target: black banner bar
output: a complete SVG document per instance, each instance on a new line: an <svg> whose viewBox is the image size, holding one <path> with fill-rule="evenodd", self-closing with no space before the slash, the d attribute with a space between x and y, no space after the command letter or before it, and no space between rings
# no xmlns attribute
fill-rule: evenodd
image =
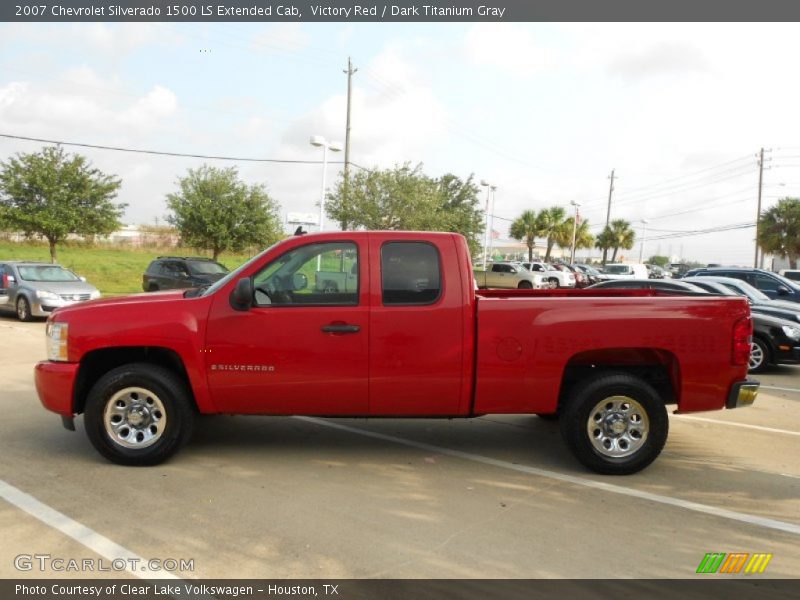
<svg viewBox="0 0 800 600"><path fill-rule="evenodd" d="M485 600L496 598L507 600L549 599L553 598L598 599L604 598L662 600L680 598L684 600L718 598L728 600L779 600L797 597L798 580L775 580L747 577L732 579L712 575L690 580L517 580L513 579L481 580L242 580L165 580L110 579L80 580L72 579L0 580L0 597L4 600L27 598L33 600L81 600L91 598L106 600L156 600L200 598L217 598L221 600L262 600L268 598L291 598L295 600L381 600L402 599L425 600Z"/></svg>
<svg viewBox="0 0 800 600"><path fill-rule="evenodd" d="M368 0L205 0L1 0L0 5L0 20L15 22L134 22L138 21L185 22L423 22L632 22L655 21L707 22L751 22L800 21L800 2L788 0L485 0L393 0L389 2Z"/></svg>

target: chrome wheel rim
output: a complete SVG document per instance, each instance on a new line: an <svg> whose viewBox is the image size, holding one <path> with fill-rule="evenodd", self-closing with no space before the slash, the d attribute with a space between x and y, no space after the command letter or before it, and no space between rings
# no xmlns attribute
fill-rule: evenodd
<svg viewBox="0 0 800 600"><path fill-rule="evenodd" d="M28 307L26 298L21 298L17 304L17 314L19 319L23 320L27 317L28 313Z"/></svg>
<svg viewBox="0 0 800 600"><path fill-rule="evenodd" d="M758 343L752 342L751 345L751 351L749 359L749 369L751 370L759 368L762 364L764 360L764 352L762 348Z"/></svg>
<svg viewBox="0 0 800 600"><path fill-rule="evenodd" d="M604 456L611 458L623 458L634 454L643 446L647 439L649 431L649 418L641 404L632 398L625 396L612 396L599 401L590 412L587 424L587 432L591 443L595 451Z"/></svg>
<svg viewBox="0 0 800 600"><path fill-rule="evenodd" d="M110 439L122 447L132 449L140 449L148 447L157 442L164 433L167 422L167 416L162 401L152 391L138 387L129 387L116 392L109 400L106 405L103 420L106 432Z"/></svg>

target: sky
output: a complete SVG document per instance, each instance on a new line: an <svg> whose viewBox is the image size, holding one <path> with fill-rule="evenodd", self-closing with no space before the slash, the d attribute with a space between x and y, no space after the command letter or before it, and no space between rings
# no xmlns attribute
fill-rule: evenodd
<svg viewBox="0 0 800 600"><path fill-rule="evenodd" d="M645 257L656 253L705 262L752 265L754 228L686 235L711 228L753 224L757 209L758 151L766 148L762 207L769 208L782 197L800 195L800 79L797 75L799 24L548 24L228 23L206 24L0 23L0 134L190 154L321 161L322 150L308 144L312 134L344 142L347 57L358 70L353 79L351 161L368 169L420 163L431 177L451 173L496 185L494 228L505 238L510 221L522 212L575 202L595 234L605 224L610 172L616 173L610 218L627 218L641 235L647 221ZM67 147L89 157L95 166L124 180L117 200L129 204L123 220L129 224L165 224L167 194L176 190L176 179L205 162L220 167L235 166L247 183L263 183L286 212L318 212L322 165L207 160ZM0 162L14 154L40 150L42 143L0 138ZM340 163L328 167L329 184L340 175Z"/></svg>

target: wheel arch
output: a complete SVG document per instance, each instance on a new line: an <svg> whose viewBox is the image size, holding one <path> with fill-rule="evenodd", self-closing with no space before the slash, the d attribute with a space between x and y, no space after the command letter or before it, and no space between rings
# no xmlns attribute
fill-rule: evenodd
<svg viewBox="0 0 800 600"><path fill-rule="evenodd" d="M641 347L609 348L586 351L575 354L569 359L564 368L559 389L558 402L559 409L568 398L572 389L579 383L589 377L599 376L605 372L624 372L640 378L652 386L663 400L665 404L680 404L681 380L680 364L675 354L665 349Z"/></svg>
<svg viewBox="0 0 800 600"><path fill-rule="evenodd" d="M122 346L103 348L91 351L82 357L73 392L73 405L75 413L83 413L87 396L94 385L103 375L113 369L126 364L135 363L148 363L161 366L175 373L184 383L195 408L197 408L197 402L192 385L185 366L179 354L170 348L155 346Z"/></svg>

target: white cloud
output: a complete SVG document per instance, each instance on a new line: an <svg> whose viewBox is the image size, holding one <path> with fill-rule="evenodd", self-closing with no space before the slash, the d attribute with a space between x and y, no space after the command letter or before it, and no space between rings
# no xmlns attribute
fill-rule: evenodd
<svg viewBox="0 0 800 600"><path fill-rule="evenodd" d="M538 44L530 29L514 24L479 23L468 29L464 44L468 56L476 65L494 68L520 76L527 77L548 67L552 61L550 49Z"/></svg>

